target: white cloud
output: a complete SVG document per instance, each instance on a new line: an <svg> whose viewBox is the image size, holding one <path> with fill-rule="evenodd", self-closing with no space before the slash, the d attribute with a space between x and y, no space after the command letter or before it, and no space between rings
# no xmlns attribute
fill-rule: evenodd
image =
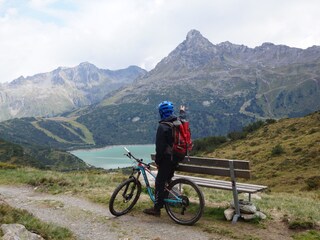
<svg viewBox="0 0 320 240"><path fill-rule="evenodd" d="M21 75L25 76L50 71L59 66L74 66L84 61L88 61L102 68L117 69L135 65L150 69L185 39L187 32L191 29L197 29L214 44L225 41L254 47L266 42L304 48L314 45L319 45L320 33L319 25L320 17L317 11L320 7L320 3L316 0L303 1L297 0L267 1L245 0L228 0L224 1L216 0L111 0L107 1L91 0L30 0L25 3L13 3L17 1L0 0L0 65L0 82L13 80Z"/></svg>

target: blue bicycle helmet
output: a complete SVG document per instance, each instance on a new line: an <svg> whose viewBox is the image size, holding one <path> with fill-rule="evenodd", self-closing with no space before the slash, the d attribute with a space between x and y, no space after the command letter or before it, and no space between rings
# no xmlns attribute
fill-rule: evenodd
<svg viewBox="0 0 320 240"><path fill-rule="evenodd" d="M160 103L158 107L159 111L159 112L161 119L164 119L172 115L174 110L174 108L173 104L169 101L164 101Z"/></svg>

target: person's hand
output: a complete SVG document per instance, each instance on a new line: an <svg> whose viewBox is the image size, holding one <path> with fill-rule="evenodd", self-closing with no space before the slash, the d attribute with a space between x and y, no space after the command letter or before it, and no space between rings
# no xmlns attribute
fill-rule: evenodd
<svg viewBox="0 0 320 240"><path fill-rule="evenodd" d="M186 107L183 105L180 106L180 111L184 111L185 112Z"/></svg>

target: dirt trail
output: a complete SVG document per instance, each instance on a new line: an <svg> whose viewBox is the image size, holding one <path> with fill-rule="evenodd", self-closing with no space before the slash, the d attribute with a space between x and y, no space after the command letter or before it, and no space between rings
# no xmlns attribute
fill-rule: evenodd
<svg viewBox="0 0 320 240"><path fill-rule="evenodd" d="M112 216L107 207L92 203L86 200L71 196L65 195L53 195L35 192L32 187L0 186L0 200L4 201L14 207L26 210L45 222L50 222L69 229L74 233L77 239L86 240L123 239L121 240L148 239L160 240L171 239L177 240L200 239L228 239L217 235L203 232L198 227L192 226L183 226L173 223L164 211L160 218L142 215L135 216L131 214L119 217Z"/></svg>

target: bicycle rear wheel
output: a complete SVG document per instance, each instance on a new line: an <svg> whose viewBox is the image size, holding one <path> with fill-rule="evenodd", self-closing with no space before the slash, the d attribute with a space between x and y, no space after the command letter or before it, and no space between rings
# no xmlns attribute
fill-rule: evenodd
<svg viewBox="0 0 320 240"><path fill-rule="evenodd" d="M180 178L171 182L168 187L168 194L167 198L173 201L165 201L165 208L170 218L174 220L177 223L184 225L192 225L200 219L202 215L205 203L204 198L202 192L196 184L189 180L184 178Z"/></svg>
<svg viewBox="0 0 320 240"><path fill-rule="evenodd" d="M112 214L116 216L120 216L125 214L129 212L133 207L136 203L140 196L141 190L141 184L136 178L132 177L131 177L120 184L115 190L112 195L110 199L109 205L109 209Z"/></svg>

